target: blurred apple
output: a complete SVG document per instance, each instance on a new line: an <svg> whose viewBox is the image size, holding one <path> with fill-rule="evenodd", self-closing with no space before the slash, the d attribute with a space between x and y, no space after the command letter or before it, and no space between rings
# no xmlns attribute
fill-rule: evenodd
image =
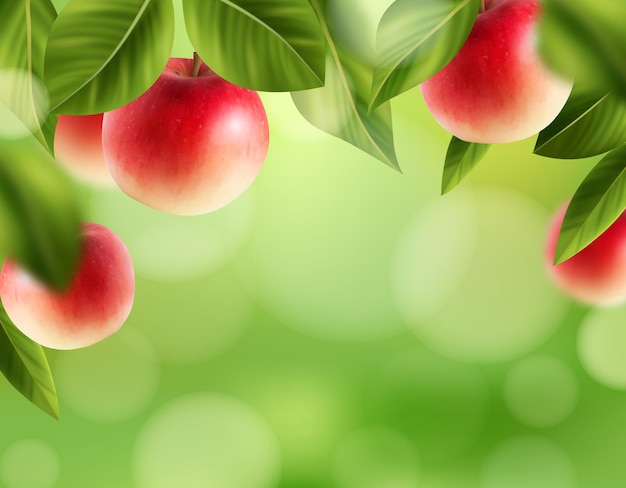
<svg viewBox="0 0 626 488"><path fill-rule="evenodd" d="M557 213L553 219L549 229L545 253L546 264L550 274L554 281L565 293L581 302L592 305L614 305L626 301L626 213L622 214L609 228L590 244L571 258L557 265L553 264L558 237L567 208L566 204Z"/></svg>
<svg viewBox="0 0 626 488"><path fill-rule="evenodd" d="M559 78L544 65L536 50L536 27L541 11L541 2L537 0L485 0L485 11L479 14L465 44L449 64L421 85L422 94L431 113L443 128L463 141L482 143L508 143L532 136L547 126L560 112L571 92L572 82Z"/></svg>
<svg viewBox="0 0 626 488"><path fill-rule="evenodd" d="M82 228L83 246L79 265L71 282L65 290L59 291L51 289L39 281L13 260L9 258L5 261L0 272L0 298L10 319L23 333L34 341L44 346L57 349L73 349L88 346L100 341L116 332L123 325L131 310L134 298L134 273L130 254L120 238L106 227L93 223L85 223Z"/></svg>
<svg viewBox="0 0 626 488"><path fill-rule="evenodd" d="M103 114L81 116L69 115L59 115L54 138L55 157L73 176L86 183L97 185L115 185L105 164L102 146L102 126Z"/></svg>
<svg viewBox="0 0 626 488"><path fill-rule="evenodd" d="M267 152L269 137L267 118L260 98L256 92L236 86L219 77L203 63L194 63L193 59L171 58L162 74L149 90L130 104L106 113L103 122L103 145L105 160L114 179L121 189L130 196L155 209L175 214L190 215L206 213L223 207L242 193L254 180L261 168Z"/></svg>

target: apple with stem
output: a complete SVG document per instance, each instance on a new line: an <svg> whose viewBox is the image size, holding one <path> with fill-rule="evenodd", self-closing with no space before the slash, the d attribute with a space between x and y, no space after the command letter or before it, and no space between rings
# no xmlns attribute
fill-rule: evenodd
<svg viewBox="0 0 626 488"><path fill-rule="evenodd" d="M102 145L102 126L103 114L85 115L67 115L61 114L58 119L54 137L55 157L67 171L81 181L94 185L115 185L104 160Z"/></svg>
<svg viewBox="0 0 626 488"><path fill-rule="evenodd" d="M553 264L558 237L567 208L565 204L555 215L550 225L545 250L546 265L550 275L558 287L570 296L583 303L591 305L615 305L626 301L626 213L622 214L613 224L589 245L570 258L558 264Z"/></svg>
<svg viewBox="0 0 626 488"><path fill-rule="evenodd" d="M196 54L195 59L171 58L160 76L149 90L129 104L104 114L102 137L105 161L114 180L125 193L148 206L164 212L183 215L193 215L211 212L229 203L246 190L259 173L267 154L269 138L268 124L265 111L259 95L254 91L237 86L221 78L207 67Z"/></svg>
<svg viewBox="0 0 626 488"><path fill-rule="evenodd" d="M0 272L0 298L8 316L19 330L32 340L46 347L57 349L74 349L89 346L104 339L119 330L129 315L133 304L135 284L133 266L129 252L118 236L106 227L95 223L83 223L82 228L82 249L79 263L70 284L63 290L54 290L42 283L10 257L6 259Z"/></svg>
<svg viewBox="0 0 626 488"><path fill-rule="evenodd" d="M465 43L453 59L440 71L420 85L422 95L430 112L443 128L458 138L468 142L483 143L506 143L524 139L537 133L548 125L560 112L569 96L573 83L557 76L543 63L537 51L536 40L536 26L541 14L541 0L483 0L479 14Z"/></svg>

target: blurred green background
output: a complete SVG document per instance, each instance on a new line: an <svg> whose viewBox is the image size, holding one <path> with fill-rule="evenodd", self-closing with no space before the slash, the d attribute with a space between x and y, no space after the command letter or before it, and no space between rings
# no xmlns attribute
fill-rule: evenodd
<svg viewBox="0 0 626 488"><path fill-rule="evenodd" d="M439 193L441 172L449 137L430 117L417 89L393 100L395 139L402 175L354 148L313 128L297 113L288 94L263 94L271 130L270 152L259 178L243 196L219 212L199 217L176 217L152 211L113 189L82 188L87 217L111 228L125 241L134 259L137 282L135 306L120 333L88 349L48 352L61 403L61 421L46 417L1 379L0 486L10 488L208 487L213 488L557 488L626 486L626 393L626 308L588 309L567 299L550 283L544 267L543 246L549 217L570 196L596 160L554 161L532 155L533 140L493 148L468 180L443 198ZM346 46L365 31L372 39L377 20L390 2L352 0L337 4L336 23L358 6L362 31L346 30ZM172 55L189 58L193 51L185 35L181 6L177 0L177 35Z"/></svg>

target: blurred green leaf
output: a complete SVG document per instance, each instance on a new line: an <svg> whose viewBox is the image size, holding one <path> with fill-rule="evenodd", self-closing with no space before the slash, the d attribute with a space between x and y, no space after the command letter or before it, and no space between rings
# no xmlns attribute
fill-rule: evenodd
<svg viewBox="0 0 626 488"><path fill-rule="evenodd" d="M44 352L42 347L25 336L18 330L9 318L1 304L0 305L0 370L10 383L25 397L43 411L56 419L59 419L59 407L53 378Z"/></svg>
<svg viewBox="0 0 626 488"><path fill-rule="evenodd" d="M626 141L626 100L612 93L603 93L574 91L558 116L550 125L540 132L533 152L543 156L564 159L573 159L594 156L611 150Z"/></svg>
<svg viewBox="0 0 626 488"><path fill-rule="evenodd" d="M566 212L557 244L555 255L555 264L565 261L588 245L600 235L619 217L626 207L626 144L623 144L606 155L591 171L583 181L575 193Z"/></svg>
<svg viewBox="0 0 626 488"><path fill-rule="evenodd" d="M374 108L388 100L418 85L442 69L458 52L467 38L474 24L480 5L480 0L396 0L384 14L378 28L377 39L377 60L372 87L370 107Z"/></svg>
<svg viewBox="0 0 626 488"><path fill-rule="evenodd" d="M326 0L310 0L321 23L327 43L326 76L324 87L304 91L292 92L292 97L300 113L312 124L321 130L348 142L394 168L399 169L394 146L390 104L384 104L372 113L368 113L368 101L373 69L345 52L335 40L326 18Z"/></svg>
<svg viewBox="0 0 626 488"><path fill-rule="evenodd" d="M307 0L184 0L184 14L188 35L195 49L208 66L222 77L237 85L256 90L271 91L293 91L323 86L325 59L325 42L319 21Z"/></svg>
<svg viewBox="0 0 626 488"><path fill-rule="evenodd" d="M43 83L44 53L50 29L57 15L55 9L50 0L26 0L22 1L7 1L0 3L0 17L2 24L0 31L0 101L13 111L49 152L53 154L54 133L57 119L56 115L48 115L49 103L48 96Z"/></svg>
<svg viewBox="0 0 626 488"><path fill-rule="evenodd" d="M442 194L449 192L463 180L480 161L489 149L490 145L486 144L472 143L464 141L452 136L447 152L444 167L442 181Z"/></svg>
<svg viewBox="0 0 626 488"><path fill-rule="evenodd" d="M0 234L0 252L9 254L48 284L56 288L61 288L69 283L79 257L80 249L80 225L79 212L71 183L66 175L52 158L33 137L19 140L0 140L0 226L3 230Z"/></svg>
<svg viewBox="0 0 626 488"><path fill-rule="evenodd" d="M154 82L162 72L169 58L173 42L174 28L174 14L171 0L71 0L63 9L52 27L45 55L45 82L51 97L51 112L80 115L100 113L111 110L126 104L143 94Z"/></svg>
<svg viewBox="0 0 626 488"><path fill-rule="evenodd" d="M544 58L555 70L589 89L593 89L606 92L613 90L622 96L626 96L626 29L623 24L626 17L626 2L622 0L606 0L591 2L587 0L543 0L544 9L539 28L539 49Z"/></svg>

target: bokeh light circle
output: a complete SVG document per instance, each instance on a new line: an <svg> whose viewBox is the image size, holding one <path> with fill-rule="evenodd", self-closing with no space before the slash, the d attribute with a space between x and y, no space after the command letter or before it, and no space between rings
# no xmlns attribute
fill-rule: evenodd
<svg viewBox="0 0 626 488"><path fill-rule="evenodd" d="M90 218L114 231L124 241L132 256L136 273L154 280L169 282L177 282L194 279L215 271L231 261L241 249L247 238L254 219L254 197L251 188L228 205L212 213L196 216L179 216L156 211L136 201L116 190L94 188L91 193L90 206Z"/></svg>
<svg viewBox="0 0 626 488"><path fill-rule="evenodd" d="M551 441L543 438L531 436L524 436L507 440L493 450L485 462L482 470L480 488L575 488L577 484L577 476L572 462L563 449Z"/></svg>
<svg viewBox="0 0 626 488"><path fill-rule="evenodd" d="M490 398L488 385L484 376L477 367L460 363L441 357L426 349L414 347L404 350L388 359L372 375L367 393L365 406L368 422L380 425L386 425L404 434L415 444L422 459L428 463L448 460L470 448L483 433L490 410Z"/></svg>
<svg viewBox="0 0 626 488"><path fill-rule="evenodd" d="M156 393L160 378L160 366L155 349L142 334L130 327L124 326L114 335L88 348L69 351L56 355L54 364L55 378L61 401L79 415L91 421L99 423L114 423L132 418L148 406Z"/></svg>
<svg viewBox="0 0 626 488"><path fill-rule="evenodd" d="M200 278L177 283L167 283L145 280L140 278L137 282L135 302L128 324L145 334L154 346L163 362L170 364L192 364L208 360L225 352L237 342L250 322L255 304L231 267L227 266L215 272Z"/></svg>
<svg viewBox="0 0 626 488"><path fill-rule="evenodd" d="M236 398L216 393L199 393L178 398L165 405L149 418L139 434L134 450L133 461L134 478L138 488L170 488L176 486L188 488L223 487L234 488L275 488L280 475L281 463L280 450L275 435L267 421L252 407Z"/></svg>
<svg viewBox="0 0 626 488"><path fill-rule="evenodd" d="M292 367L286 368L277 363L271 366L271 372L264 377L254 381L254 394L255 404L273 426L281 446L285 477L310 478L313 472L323 476L328 474L330 458L340 433L345 431L346 425L354 425L354 389L346 387L346 380L340 375L335 375L327 368L313 361L302 364L291 360Z"/></svg>
<svg viewBox="0 0 626 488"><path fill-rule="evenodd" d="M4 487L9 488L52 488L57 486L61 468L58 454L50 445L39 439L22 439L8 446L0 455L0 478Z"/></svg>
<svg viewBox="0 0 626 488"><path fill-rule="evenodd" d="M568 302L551 283L544 267L543 251L548 215L535 201L514 191L492 187L475 188L472 194L456 192L418 212L399 240L392 268L391 279L397 305L406 322L421 340L438 352L456 359L473 362L496 362L513 359L534 349L547 339L559 325L566 313ZM441 267L442 278L438 278L435 264ZM453 224L448 220L456 213Z"/></svg>
<svg viewBox="0 0 626 488"><path fill-rule="evenodd" d="M340 441L334 453L333 466L333 476L336 488L414 488L419 486L420 474L419 463L419 455L415 446L402 434L386 427L372 426L353 432Z"/></svg>
<svg viewBox="0 0 626 488"><path fill-rule="evenodd" d="M338 140L330 140L323 145L280 143L273 154L271 168L258 182L258 202L255 225L245 250L254 278L254 294L261 307L286 325L312 337L335 342L355 342L379 340L403 332L405 328L395 305L389 283L389 265L397 237L407 218L437 190L434 181L439 178L438 170L424 164L419 173L401 175L376 162L370 157ZM425 142L420 150L427 160L435 160L435 143Z"/></svg>
<svg viewBox="0 0 626 488"><path fill-rule="evenodd" d="M477 238L476 207L472 192L459 188L454 193L427 203L418 212L399 240L395 255L391 278L399 308L415 322L421 322L428 319L444 306L461 284L470 266L475 250Z"/></svg>
<svg viewBox="0 0 626 488"><path fill-rule="evenodd" d="M626 326L626 305L616 308L593 309L584 319L579 330L578 339L578 351L581 363L589 375L597 382L607 387L618 390L626 390Z"/></svg>
<svg viewBox="0 0 626 488"><path fill-rule="evenodd" d="M575 407L578 399L578 387L576 376L566 364L555 358L548 356L535 356L526 358L518 362L508 373L504 383L504 398L508 408L514 417L529 426L542 428L556 425L564 421L571 413Z"/></svg>

